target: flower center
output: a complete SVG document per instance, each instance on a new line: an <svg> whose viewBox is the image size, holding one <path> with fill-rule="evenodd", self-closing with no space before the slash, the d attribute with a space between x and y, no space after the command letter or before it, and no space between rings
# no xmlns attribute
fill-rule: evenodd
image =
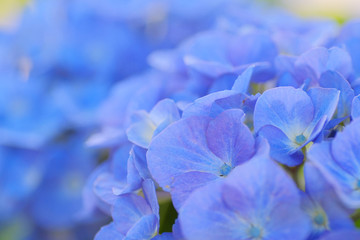
<svg viewBox="0 0 360 240"><path fill-rule="evenodd" d="M261 229L257 227L253 226L249 229L249 236L254 239L257 239L261 237L262 233Z"/></svg>
<svg viewBox="0 0 360 240"><path fill-rule="evenodd" d="M325 219L323 215L322 214L318 214L313 218L315 219L313 219L316 224L319 225L324 225L325 223Z"/></svg>
<svg viewBox="0 0 360 240"><path fill-rule="evenodd" d="M306 141L306 137L302 134L297 136L296 136L295 140L297 144L301 145Z"/></svg>
<svg viewBox="0 0 360 240"><path fill-rule="evenodd" d="M232 169L233 168L225 163L220 169L220 176L227 176L230 172Z"/></svg>

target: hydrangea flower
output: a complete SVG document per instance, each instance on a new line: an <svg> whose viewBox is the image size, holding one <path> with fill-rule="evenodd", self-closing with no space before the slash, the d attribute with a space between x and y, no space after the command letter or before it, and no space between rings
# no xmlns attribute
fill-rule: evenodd
<svg viewBox="0 0 360 240"><path fill-rule="evenodd" d="M281 163L290 166L295 166L302 163L304 156L300 150L310 142L315 140L321 133L326 123L330 121L336 109L339 98L339 92L335 89L312 88L308 92L290 87L279 87L265 91L259 98L256 103L254 113L254 130L261 136L265 137L269 142L271 148L270 153L272 157Z"/></svg>
<svg viewBox="0 0 360 240"><path fill-rule="evenodd" d="M206 116L196 116L183 119L172 124L152 140L147 154L147 158L149 169L153 177L165 191L171 191L174 204L178 209L193 190L209 182L223 177L228 175L234 167L250 159L255 152L256 147L255 140L250 131L242 122L245 113L239 109L231 109L223 112L213 119Z"/></svg>
<svg viewBox="0 0 360 240"><path fill-rule="evenodd" d="M120 239L152 239L157 233L159 225L159 208L156 195L154 183L149 178L143 182L142 187L144 195L144 198L133 193L130 193L119 196L115 201L112 211L113 222L101 228L101 230L96 234L95 240Z"/></svg>
<svg viewBox="0 0 360 240"><path fill-rule="evenodd" d="M360 144L358 136L360 132L360 121L356 119L344 128L342 132L337 133L336 137L331 142L327 141L324 141L318 144L314 144L308 152L308 157L334 187L335 190L340 198L347 207L352 208L359 208L360 204L359 181L359 171L358 167L359 163L360 149Z"/></svg>
<svg viewBox="0 0 360 240"><path fill-rule="evenodd" d="M198 239L202 238L211 239L305 239L309 233L310 227L310 222L306 215L300 208L300 195L294 183L282 169L269 159L265 152L255 157L249 161L237 167L230 173L228 177L220 181L213 182L196 190L188 199L180 210L179 216L182 232L186 239Z"/></svg>
<svg viewBox="0 0 360 240"><path fill-rule="evenodd" d="M344 206L337 196L333 188L326 180L313 164L309 162L306 162L304 167L305 189L305 194L302 194L302 207L311 219L312 229L310 236L306 239L317 239L321 236L331 231L346 229L355 229L354 223L350 217L351 211Z"/></svg>

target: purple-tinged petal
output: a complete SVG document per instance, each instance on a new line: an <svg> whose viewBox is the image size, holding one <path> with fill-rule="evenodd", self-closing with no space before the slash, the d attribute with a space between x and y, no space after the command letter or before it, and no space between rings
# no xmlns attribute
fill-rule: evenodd
<svg viewBox="0 0 360 240"><path fill-rule="evenodd" d="M216 174L224 163L221 159L220 159L210 151L207 145L206 135L206 131L211 118L207 117L191 117L177 121L172 124L153 139L148 150L147 155L148 167L153 177L164 190L169 190L173 180L177 176L187 172L196 171L207 172Z"/></svg>
<svg viewBox="0 0 360 240"><path fill-rule="evenodd" d="M222 113L215 119L210 122L206 134L207 142L210 150L221 159L230 166L234 167L246 161L251 158L254 153L255 149L255 141L249 129L241 121L244 116L244 112L239 109L233 109L231 110L227 110Z"/></svg>
<svg viewBox="0 0 360 240"><path fill-rule="evenodd" d="M212 108L215 101L221 99L226 99L226 98L235 96L239 95L237 92L229 90L225 90L223 91L217 92L207 95L196 100L191 104L184 109L182 117L187 118L193 116L210 116L211 111L215 111Z"/></svg>
<svg viewBox="0 0 360 240"><path fill-rule="evenodd" d="M172 184L171 189L172 187L171 193L172 199L174 206L177 210L181 210L181 207L188 198L192 192L196 189L206 185L207 184L220 178L216 175L210 173L198 172L188 172L186 173L181 175L175 178Z"/></svg>

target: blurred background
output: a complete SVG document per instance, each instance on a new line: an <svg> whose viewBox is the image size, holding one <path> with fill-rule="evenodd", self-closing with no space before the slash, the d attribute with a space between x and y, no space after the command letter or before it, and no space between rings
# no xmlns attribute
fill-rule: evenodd
<svg viewBox="0 0 360 240"><path fill-rule="evenodd" d="M109 98L123 89L131 89L116 99L118 103L132 97L132 89L142 88L143 81L151 82L154 75L146 71L155 63L151 61L150 53L160 50L173 49L189 37L218 23L218 18L235 13L233 3L238 7L238 16L245 13L250 1L232 0L200 0L196 1L174 0L52 0L0 0L0 240L17 239L92 239L95 233L110 220L93 192L93 183L97 173L122 139L123 133L111 126L121 124L129 105L117 106L117 116L108 116ZM259 0L258 4L263 8L277 8L286 9L303 18L329 18L342 25L347 19L360 17L360 4L355 0ZM137 74L130 87L126 78Z"/></svg>

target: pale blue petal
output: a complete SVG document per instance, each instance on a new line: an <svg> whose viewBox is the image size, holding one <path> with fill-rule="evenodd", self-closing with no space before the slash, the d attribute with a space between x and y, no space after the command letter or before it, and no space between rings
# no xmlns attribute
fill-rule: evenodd
<svg viewBox="0 0 360 240"><path fill-rule="evenodd" d="M301 135L312 121L314 116L314 106L309 96L304 91L290 87L278 87L265 91L259 98L256 104L254 114L254 123L255 131L258 132L260 128L266 125L272 125L280 129L291 139L295 139L296 136Z"/></svg>
<svg viewBox="0 0 360 240"><path fill-rule="evenodd" d="M353 119L360 117L360 95L359 95L355 97L352 102L352 108L351 115Z"/></svg>

